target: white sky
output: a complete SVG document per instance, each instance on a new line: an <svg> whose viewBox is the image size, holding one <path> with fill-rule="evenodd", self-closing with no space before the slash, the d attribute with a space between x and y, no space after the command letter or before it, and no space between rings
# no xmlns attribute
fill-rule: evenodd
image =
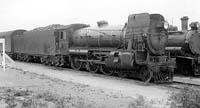
<svg viewBox="0 0 200 108"><path fill-rule="evenodd" d="M61 24L80 23L84 23L92 25L96 25L96 21L103 20L107 20L111 24L117 25L118 24L124 24L127 20L128 15L136 13L148 12L151 13L161 13L169 23L172 23L172 19L175 26L176 24L180 29L180 18L183 16L189 16L189 22L196 21L200 21L200 0L111 0L53 0L0 0L0 32L5 31L17 29L25 29L29 30L41 26L46 26L52 24Z"/></svg>

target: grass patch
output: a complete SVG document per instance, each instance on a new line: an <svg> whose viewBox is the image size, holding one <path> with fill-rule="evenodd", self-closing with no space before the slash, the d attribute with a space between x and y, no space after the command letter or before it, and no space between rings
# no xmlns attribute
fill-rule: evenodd
<svg viewBox="0 0 200 108"><path fill-rule="evenodd" d="M131 103L129 104L129 108L157 108L153 106L154 102L151 100L152 101L147 100L144 96L138 95L135 100Z"/></svg>
<svg viewBox="0 0 200 108"><path fill-rule="evenodd" d="M0 100L1 101L3 100L7 106L9 108L67 108L72 106L76 106L71 103L72 96L66 97L62 97L57 94L52 93L48 91L44 91L37 93L35 93L26 89L18 89L20 90L12 89L6 89L3 91L1 91Z"/></svg>
<svg viewBox="0 0 200 108"><path fill-rule="evenodd" d="M181 92L176 93L172 93L172 94L169 99L171 108L200 108L200 90L195 88L187 87L184 88L179 91Z"/></svg>

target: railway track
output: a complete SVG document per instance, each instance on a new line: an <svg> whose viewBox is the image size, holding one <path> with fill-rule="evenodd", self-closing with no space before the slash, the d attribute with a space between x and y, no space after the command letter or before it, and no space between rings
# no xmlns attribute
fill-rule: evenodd
<svg viewBox="0 0 200 108"><path fill-rule="evenodd" d="M200 84L197 84L185 82L174 81L170 84L161 84L162 86L167 87L178 89L182 89L186 87L191 87L200 89Z"/></svg>

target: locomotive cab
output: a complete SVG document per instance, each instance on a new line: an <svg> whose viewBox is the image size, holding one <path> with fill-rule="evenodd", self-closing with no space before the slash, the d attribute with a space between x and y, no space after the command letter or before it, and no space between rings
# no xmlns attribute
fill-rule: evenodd
<svg viewBox="0 0 200 108"><path fill-rule="evenodd" d="M73 43L72 38L74 37L72 36L76 30L87 27L90 25L82 24L72 24L70 25L61 27L57 29L55 29L54 33L55 39L56 53L61 54L68 54L69 52L69 48Z"/></svg>
<svg viewBox="0 0 200 108"><path fill-rule="evenodd" d="M68 35L69 37L69 32L65 31L67 30L58 29L60 30L56 30L54 33L56 40L55 38L56 42L55 44L56 48L56 52L59 53L64 54L68 53L69 43L69 39Z"/></svg>

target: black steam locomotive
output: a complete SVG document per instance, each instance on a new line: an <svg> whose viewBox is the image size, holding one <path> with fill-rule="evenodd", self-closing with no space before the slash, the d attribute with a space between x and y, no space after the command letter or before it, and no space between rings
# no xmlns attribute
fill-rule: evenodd
<svg viewBox="0 0 200 108"><path fill-rule="evenodd" d="M176 67L175 72L177 72L179 74L188 75L193 76L200 75L200 33L198 29L199 28L199 24L198 22L194 22L190 24L191 29L189 30L187 29L188 25L188 17L183 17L182 19L181 17L182 23L182 31L169 31L168 39L168 43L166 49L167 54L168 54L172 57L170 58L175 58Z"/></svg>
<svg viewBox="0 0 200 108"><path fill-rule="evenodd" d="M111 26L105 21L99 21L97 27L90 27L84 24L73 24L65 26L58 25L46 28L40 28L28 31L22 30L16 30L9 34L5 33L1 33L0 36L6 38L6 45L10 44L10 50L7 50L14 59L24 61L34 62L38 62L49 65L62 66L67 66L71 67L76 70L80 70L85 69L92 73L96 73L100 72L106 75L111 75L116 74L120 77L130 77L128 76L139 78L146 82L152 81L157 82L171 82L173 78L173 66L171 66L167 60L167 56L164 55L168 37L166 28L165 27L165 21L163 16L159 14L154 14L142 13L140 14L133 14L128 17L128 22L124 25L115 26Z"/></svg>

